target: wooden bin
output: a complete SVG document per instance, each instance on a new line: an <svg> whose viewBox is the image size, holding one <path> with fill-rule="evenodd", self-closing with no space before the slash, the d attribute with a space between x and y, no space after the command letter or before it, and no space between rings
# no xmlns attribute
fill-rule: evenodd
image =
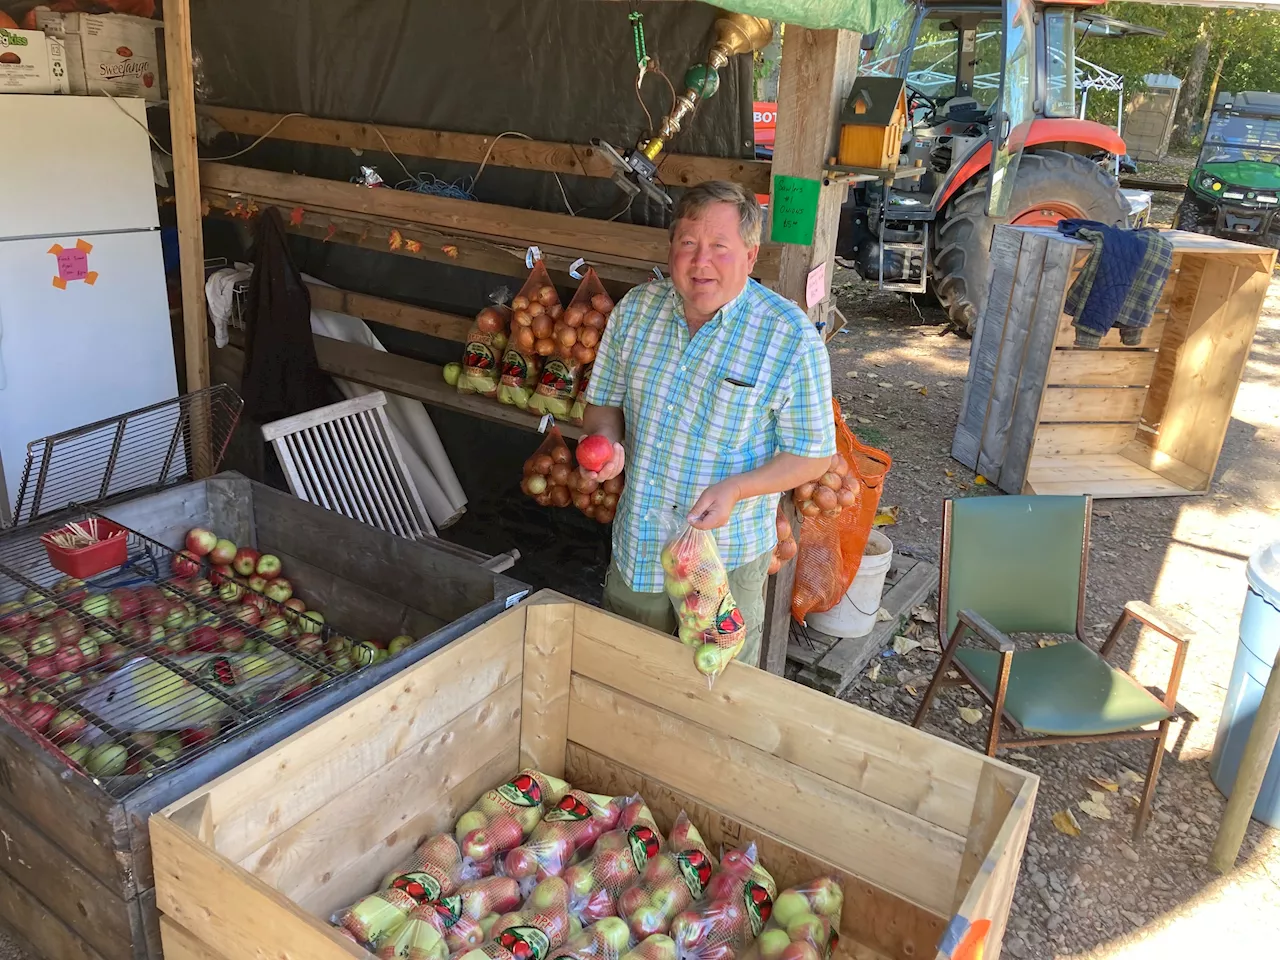
<svg viewBox="0 0 1280 960"><path fill-rule="evenodd" d="M163 940L167 960L253 960L290 957L325 960L368 956L327 924L332 914L363 896L426 835L447 829L483 792L529 764L596 792L643 795L665 832L683 808L716 851L754 841L780 888L835 870L845 892L841 947L845 958L941 958L969 928L986 933L987 960L997 958L1031 816L1038 777L759 670L732 663L709 692L687 649L663 635L545 590L379 687L153 816L152 835Z"/></svg>
<svg viewBox="0 0 1280 960"><path fill-rule="evenodd" d="M225 474L103 509L114 519L177 549L189 527L203 524L248 545L267 545L282 558L299 595L324 612L337 629L382 637L409 632L424 639L395 659L350 675L245 730L187 764L161 772L122 799L115 799L86 776L71 771L20 731L0 718L0 825L5 835L5 856L0 859L0 919L45 960L157 960L161 955L148 815L277 742L502 612L528 592L525 586L461 558L451 545L406 541L234 474Z"/></svg>
<svg viewBox="0 0 1280 960"><path fill-rule="evenodd" d="M1062 311L1066 295L1092 247L1046 228L998 226L992 244L993 275L987 305L975 332L959 422L951 455L1008 493L1138 497L1203 494L1209 490L1274 264L1276 250L1176 230L1165 233L1174 245L1174 268L1141 346L1125 347L1113 328L1097 350L1075 348L1072 318Z"/></svg>

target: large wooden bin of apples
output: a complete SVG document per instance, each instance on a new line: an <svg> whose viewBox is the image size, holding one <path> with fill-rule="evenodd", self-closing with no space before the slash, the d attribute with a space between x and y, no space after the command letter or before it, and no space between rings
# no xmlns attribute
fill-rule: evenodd
<svg viewBox="0 0 1280 960"><path fill-rule="evenodd" d="M494 960L789 960L997 957L1032 813L1038 778L1008 765L756 669L731 662L710 691L681 643L551 591L543 591L153 816L151 829L163 942L167 960L222 960L379 958Z"/></svg>
<svg viewBox="0 0 1280 960"><path fill-rule="evenodd" d="M53 567L41 538L60 530L57 541L79 555L64 519L19 529L0 537L0 818L6 841L0 863L0 925L7 925L45 960L154 960L161 955L148 815L255 755L495 616L527 593L527 587L467 559L448 543L405 541L230 472L103 509L100 513L129 531L121 543L103 518L80 515L76 525L98 548L121 550L113 565L82 582ZM201 553L221 543L238 567L263 581L214 565L222 554L182 555L191 528L210 530L215 539L193 545ZM267 798L245 798L246 809L261 809ZM371 730L349 731L363 739Z"/></svg>

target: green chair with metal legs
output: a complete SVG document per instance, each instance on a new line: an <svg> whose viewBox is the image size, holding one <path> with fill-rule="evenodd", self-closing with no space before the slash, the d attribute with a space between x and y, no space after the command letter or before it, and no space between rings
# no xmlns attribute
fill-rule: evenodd
<svg viewBox="0 0 1280 960"><path fill-rule="evenodd" d="M1129 739L1152 739L1154 743L1133 836L1144 832L1187 651L1188 631L1139 601L1128 602L1100 651L1095 651L1082 639L1092 498L1059 496L995 496L944 501L939 607L939 633L948 638L939 665L912 723L919 728L940 685L968 682L993 709L986 753L994 757L998 749ZM1130 621L1146 625L1175 644L1170 677L1162 700L1107 660ZM1020 632L1074 634L1075 639L1048 646L1017 651L1008 634ZM960 646L966 634L974 634L987 648ZM961 678L946 678L953 666Z"/></svg>

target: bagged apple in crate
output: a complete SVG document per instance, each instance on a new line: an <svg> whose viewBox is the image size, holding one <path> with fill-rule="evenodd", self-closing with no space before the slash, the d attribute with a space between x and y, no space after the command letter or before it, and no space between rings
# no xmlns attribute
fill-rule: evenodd
<svg viewBox="0 0 1280 960"><path fill-rule="evenodd" d="M592 924L567 940L561 947L552 951L550 960L618 960L625 953L630 942L630 933L625 922L618 917L609 917Z"/></svg>
<svg viewBox="0 0 1280 960"><path fill-rule="evenodd" d="M667 542L659 555L665 572L664 586L675 610L679 626L678 634L681 641L694 649L695 668L707 677L708 688L744 646L746 635L745 621L729 587L727 573L719 556L714 533L687 525Z"/></svg>
<svg viewBox="0 0 1280 960"><path fill-rule="evenodd" d="M425 904L417 912L431 921L444 937L450 954L477 947L487 939L486 919L490 926L501 915L517 909L522 901L518 883L512 878L490 876L464 883L456 893Z"/></svg>
<svg viewBox="0 0 1280 960"><path fill-rule="evenodd" d="M627 921L632 936L638 941L655 934L666 934L674 916L702 898L717 864L697 830L682 810L669 833L665 850L647 864L640 878L618 897L618 914Z"/></svg>
<svg viewBox="0 0 1280 960"><path fill-rule="evenodd" d="M584 861L567 868L563 875L570 888L570 910L574 917L584 925L617 915L617 897L629 886L640 877L649 861L661 852L663 841L648 806L638 796L629 799L619 819L619 827L602 835L596 842L592 855Z"/></svg>
<svg viewBox="0 0 1280 960"><path fill-rule="evenodd" d="M482 946L463 955L465 960L549 960L550 952L561 945L570 937L569 892L565 881L559 877L549 877L537 885L522 908L518 911L500 916L493 925L487 941Z"/></svg>
<svg viewBox="0 0 1280 960"><path fill-rule="evenodd" d="M843 895L838 878L822 877L785 891L775 899L769 922L742 960L781 960L785 956L789 960L829 960L838 944Z"/></svg>
<svg viewBox="0 0 1280 960"><path fill-rule="evenodd" d="M572 456L557 426L553 424L538 448L524 463L521 491L532 498L539 506L568 507L572 501L571 482L575 473L572 463Z"/></svg>
<svg viewBox="0 0 1280 960"><path fill-rule="evenodd" d="M660 934L648 936L623 956L622 960L677 960L677 950L674 941L668 936Z"/></svg>
<svg viewBox="0 0 1280 960"><path fill-rule="evenodd" d="M771 914L777 887L772 877L759 861L755 845L751 844L744 850L730 851L723 856L719 872L712 877L703 900L677 915L671 923L670 935L676 944L679 960L735 960L762 931Z"/></svg>
<svg viewBox="0 0 1280 960"><path fill-rule="evenodd" d="M462 815L457 822L454 835L468 864L482 864L521 844L537 824L548 806L556 804L570 790L566 782L533 769L525 769L506 783L485 793L470 810Z"/></svg>
<svg viewBox="0 0 1280 960"><path fill-rule="evenodd" d="M454 838L446 834L437 834L426 839L400 864L385 877L377 892L362 899L338 915L333 921L361 942L375 947L405 924L410 913L420 904L455 892L461 880L463 864L459 847Z"/></svg>
<svg viewBox="0 0 1280 960"><path fill-rule="evenodd" d="M575 295L561 317L552 325L551 335L555 353L546 355L538 385L529 403L530 408L540 413L551 414L559 419L570 419L579 391L581 373L594 361L604 327L614 305L593 269L588 267Z"/></svg>
<svg viewBox="0 0 1280 960"><path fill-rule="evenodd" d="M492 304L480 310L466 340L461 371L457 383L458 392L464 394L479 394L490 397L497 396L503 356L508 344L508 331L512 313L503 303L507 294L505 287L491 295Z"/></svg>
<svg viewBox="0 0 1280 960"><path fill-rule="evenodd" d="M575 789L570 791L546 814L525 843L506 853L497 866L497 873L519 880L522 893L528 894L537 883L549 876L558 876L582 855L589 852L602 833L617 827L624 799L592 794Z"/></svg>
<svg viewBox="0 0 1280 960"><path fill-rule="evenodd" d="M429 904L415 910L398 930L383 941L375 954L381 960L447 960L449 951L444 937L423 911L431 911Z"/></svg>
<svg viewBox="0 0 1280 960"><path fill-rule="evenodd" d="M387 939L395 935L406 923L410 913L419 906L418 901L401 889L386 889L363 898L342 912L334 919L334 923L358 942L375 952Z"/></svg>

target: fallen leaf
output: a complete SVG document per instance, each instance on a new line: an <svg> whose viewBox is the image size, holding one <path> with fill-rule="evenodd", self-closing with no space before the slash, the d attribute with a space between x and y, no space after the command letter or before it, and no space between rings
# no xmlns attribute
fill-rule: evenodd
<svg viewBox="0 0 1280 960"><path fill-rule="evenodd" d="M456 259L459 253L458 248L454 245L445 245L441 247L441 251L447 256L452 259Z"/></svg>
<svg viewBox="0 0 1280 960"><path fill-rule="evenodd" d="M1009 759L1013 759L1025 762L1036 762L1036 758L1026 753L1018 752L1011 752L1008 756Z"/></svg>
<svg viewBox="0 0 1280 960"><path fill-rule="evenodd" d="M401 233L396 229L391 229L388 240L389 249L393 251L401 249L403 245L403 239Z"/></svg>
<svg viewBox="0 0 1280 960"><path fill-rule="evenodd" d="M936 387L941 388L946 388L950 386L949 382L944 381L940 381L935 384Z"/></svg>
<svg viewBox="0 0 1280 960"><path fill-rule="evenodd" d="M893 648L897 654L904 655L921 646L920 642L905 636L898 635L894 637L893 644Z"/></svg>
<svg viewBox="0 0 1280 960"><path fill-rule="evenodd" d="M878 387L884 389L889 389L893 387L893 384L889 382L884 382L882 381L877 384Z"/></svg>
<svg viewBox="0 0 1280 960"><path fill-rule="evenodd" d="M954 477L954 471L950 470L944 470L944 475L948 478Z"/></svg>
<svg viewBox="0 0 1280 960"><path fill-rule="evenodd" d="M324 242L328 242L333 238L337 231L336 224L331 222L327 227L326 234L324 238Z"/></svg>
<svg viewBox="0 0 1280 960"><path fill-rule="evenodd" d="M936 612L923 603L913 608L910 615L911 619L926 623L936 624L938 620Z"/></svg>
<svg viewBox="0 0 1280 960"><path fill-rule="evenodd" d="M1106 804L1105 803L1107 796L1105 791L1088 790L1091 800L1096 803Z"/></svg>
<svg viewBox="0 0 1280 960"><path fill-rule="evenodd" d="M1105 820L1111 820L1111 815L1110 811L1104 804L1091 800L1081 800L1076 804L1080 809L1094 819Z"/></svg>
<svg viewBox="0 0 1280 960"><path fill-rule="evenodd" d="M972 725L979 723L982 719L983 715L981 710L974 708L962 707L957 709L959 716L967 723Z"/></svg>
<svg viewBox="0 0 1280 960"><path fill-rule="evenodd" d="M859 374L855 371L846 371L846 377L852 379L858 379Z"/></svg>
<svg viewBox="0 0 1280 960"><path fill-rule="evenodd" d="M909 684L904 684L904 690L909 693L912 697L918 696L918 691L913 685Z"/></svg>
<svg viewBox="0 0 1280 960"><path fill-rule="evenodd" d="M856 419L859 424L870 424L872 421L868 418L861 416L857 416Z"/></svg>
<svg viewBox="0 0 1280 960"><path fill-rule="evenodd" d="M1055 828L1061 833L1068 836L1075 837L1080 836L1082 832L1080 825L1070 810L1063 810L1054 814L1052 818L1052 822Z"/></svg>
<svg viewBox="0 0 1280 960"><path fill-rule="evenodd" d="M405 243L406 250L413 253L419 253L422 249L422 242L415 240L407 240Z"/></svg>
<svg viewBox="0 0 1280 960"><path fill-rule="evenodd" d="M293 226L300 226L303 222L305 211L303 207L297 206L291 210L289 217L289 223Z"/></svg>
<svg viewBox="0 0 1280 960"><path fill-rule="evenodd" d="M1120 772L1120 781L1127 784L1131 783L1135 784L1144 783L1146 779L1133 771L1126 768Z"/></svg>
<svg viewBox="0 0 1280 960"><path fill-rule="evenodd" d="M942 648L940 643L937 637L929 636L922 639L922 649L934 653L942 653Z"/></svg>
<svg viewBox="0 0 1280 960"><path fill-rule="evenodd" d="M880 419L884 420L888 419L887 415L877 413L875 416Z"/></svg>
<svg viewBox="0 0 1280 960"><path fill-rule="evenodd" d="M1044 648L1058 645L1061 641L1053 639L1041 639L1036 642L1040 648Z"/></svg>
<svg viewBox="0 0 1280 960"><path fill-rule="evenodd" d="M894 619L893 615L885 608L882 607L877 610L876 617L876 622L887 622Z"/></svg>
<svg viewBox="0 0 1280 960"><path fill-rule="evenodd" d="M984 485L988 483L986 479L983 475L979 474L975 476L974 481L973 480L974 485Z"/></svg>
<svg viewBox="0 0 1280 960"><path fill-rule="evenodd" d="M1111 510L1095 507L1093 511L1093 517L1110 518L1114 515Z"/></svg>
<svg viewBox="0 0 1280 960"><path fill-rule="evenodd" d="M873 682L878 680L880 674L881 666L880 662L875 662L867 673L867 678Z"/></svg>
<svg viewBox="0 0 1280 960"><path fill-rule="evenodd" d="M252 218L258 214L260 209L256 202L251 199L246 209L247 212L246 219Z"/></svg>
<svg viewBox="0 0 1280 960"><path fill-rule="evenodd" d="M210 214L211 206L209 201L206 199L201 202L201 213L203 217L208 217Z"/></svg>
<svg viewBox="0 0 1280 960"><path fill-rule="evenodd" d="M1119 788L1119 783L1100 776L1094 775L1089 775L1088 779L1092 782L1106 791L1111 792L1116 792Z"/></svg>
<svg viewBox="0 0 1280 960"><path fill-rule="evenodd" d="M900 506L896 505L880 507L873 521L873 526L887 526L896 524L900 513Z"/></svg>
<svg viewBox="0 0 1280 960"><path fill-rule="evenodd" d="M916 391L921 395L928 397L928 388L923 386Z"/></svg>
<svg viewBox="0 0 1280 960"><path fill-rule="evenodd" d="M370 233L370 225L365 225L362 230L359 238L361 243L363 243L368 240Z"/></svg>

